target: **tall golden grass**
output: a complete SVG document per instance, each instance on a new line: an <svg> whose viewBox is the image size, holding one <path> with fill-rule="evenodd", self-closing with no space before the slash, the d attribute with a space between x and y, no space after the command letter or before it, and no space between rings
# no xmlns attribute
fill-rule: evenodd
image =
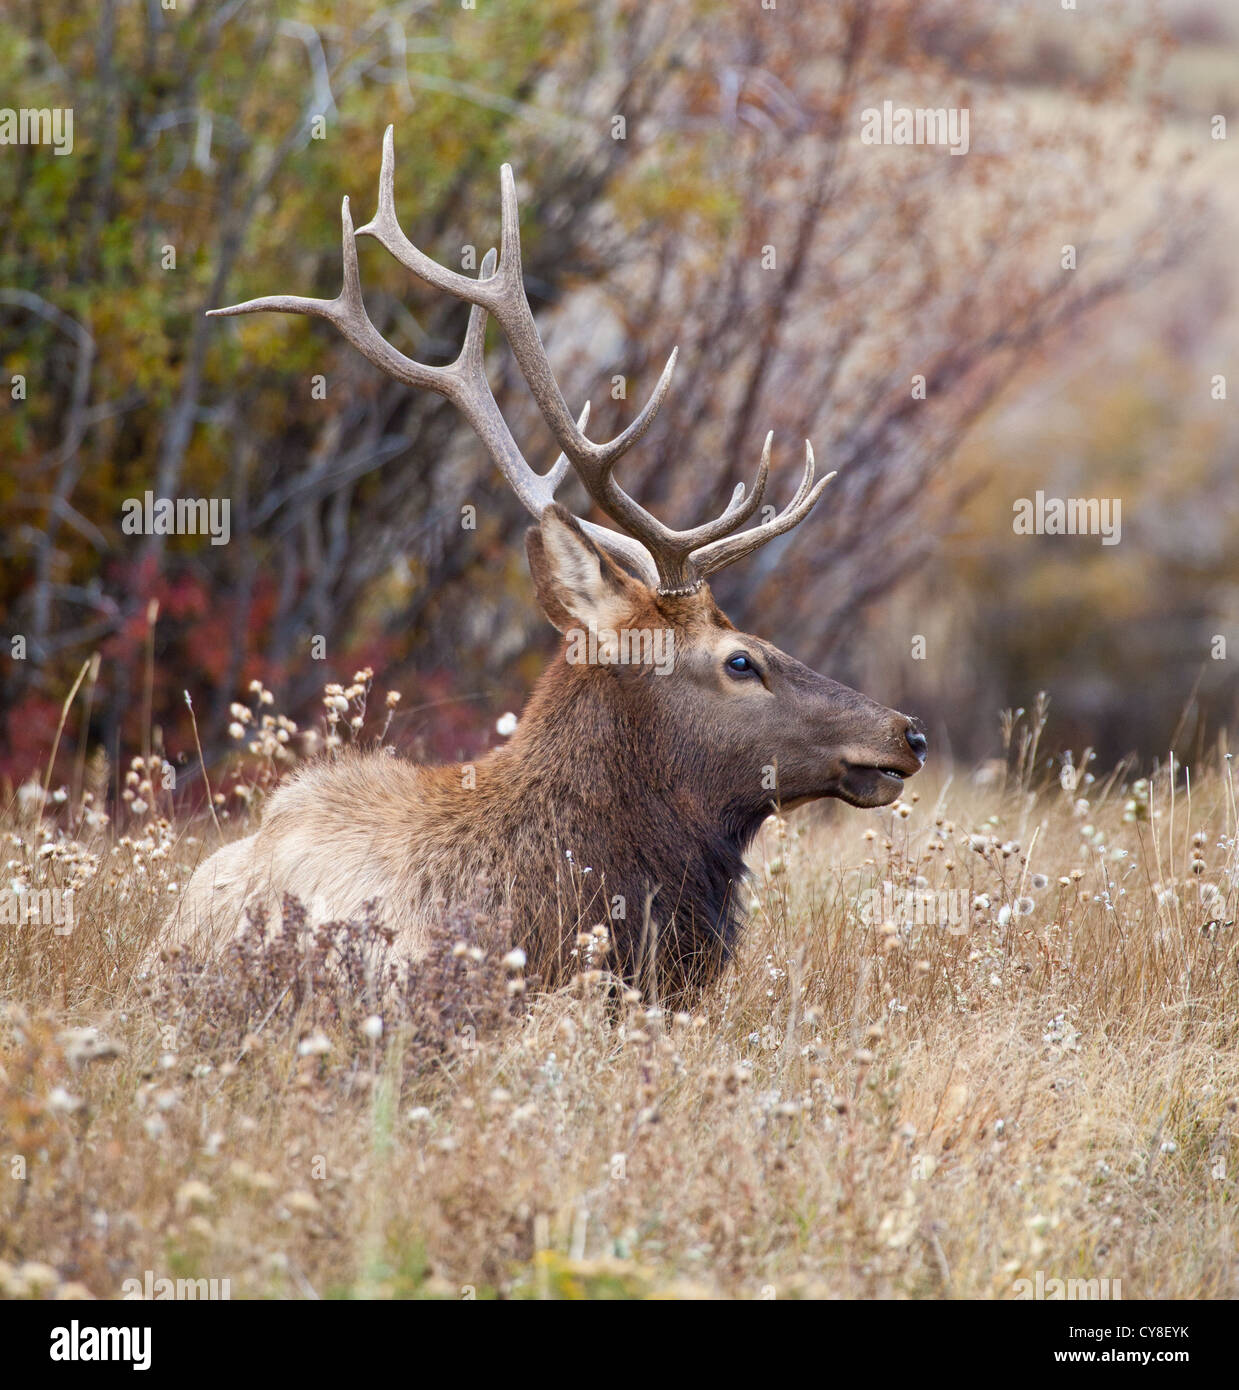
<svg viewBox="0 0 1239 1390"><path fill-rule="evenodd" d="M5 818L6 889L76 886L71 933L39 921L3 927L0 966L0 1291L9 1297L119 1297L130 1278L228 1279L232 1297L1014 1297L1020 1279L1117 1279L1124 1299L1239 1295L1234 1134L1239 1096L1238 869L1234 767L1222 751L1210 769L1161 768L1147 780L1056 775L1012 721L1008 767L918 778L895 807L869 814L829 808L770 822L755 854L750 924L737 962L691 1014L674 1014L608 980L604 938L582 938L578 978L554 995L527 981L499 926L459 913L445 919L434 953L406 980L391 984L381 918L306 937L294 911L209 964L150 956L159 922L216 831L208 819L176 824L151 762L138 763L118 825L98 813L106 771L96 762L59 801L32 786Z"/></svg>

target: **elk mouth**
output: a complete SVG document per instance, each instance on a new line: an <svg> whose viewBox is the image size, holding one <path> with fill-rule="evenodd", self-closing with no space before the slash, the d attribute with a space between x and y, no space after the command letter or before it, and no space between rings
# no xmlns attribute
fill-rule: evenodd
<svg viewBox="0 0 1239 1390"><path fill-rule="evenodd" d="M845 763L843 773L831 794L857 808L871 808L885 806L897 799L902 792L905 779L919 770L919 766L909 769L887 764L877 765Z"/></svg>
<svg viewBox="0 0 1239 1390"><path fill-rule="evenodd" d="M864 809L878 808L889 804L898 798L902 791L905 780L915 774L919 767L903 768L890 764L864 764L844 762L841 773L833 777L819 790L782 801L779 807L784 813L818 800L828 798L837 798L854 807Z"/></svg>

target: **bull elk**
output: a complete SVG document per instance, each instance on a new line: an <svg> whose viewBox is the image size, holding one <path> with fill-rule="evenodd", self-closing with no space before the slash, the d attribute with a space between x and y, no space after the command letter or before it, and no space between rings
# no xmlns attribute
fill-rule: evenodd
<svg viewBox="0 0 1239 1390"><path fill-rule="evenodd" d="M527 532L527 552L539 605L565 641L536 685L512 739L471 766L420 766L379 753L350 753L312 764L277 791L257 832L216 852L194 873L177 915L176 934L238 930L255 905L271 910L290 894L311 907L314 920L347 919L374 899L408 959L425 951L431 927L448 904L509 916L533 969L550 982L561 976L579 931L608 922L618 970L646 981L650 962L665 996L702 985L728 960L740 928L744 853L770 813L830 796L861 808L888 805L925 760L927 741L917 722L815 672L768 643L737 630L715 604L706 578L800 523L834 474L816 481L811 445L795 496L776 516L741 531L763 501L772 440L767 436L751 493L741 483L720 516L688 530L672 530L646 511L615 481L615 464L647 432L671 383L674 351L648 403L622 433L605 444L587 438L588 405L574 420L555 380L523 286L517 203L511 167L503 165L500 255L488 251L476 280L431 261L405 237L395 213L393 133L385 134L377 215L354 232L347 197L343 203L343 288L335 300L271 296L212 311L220 316L275 311L326 318L370 361L399 381L433 390L457 405L537 524ZM462 351L450 365L432 368L405 357L375 330L362 301L355 238L371 235L420 280L471 305ZM541 475L522 456L490 390L483 362L486 316L495 316L561 454ZM553 499L569 467L616 529L576 518Z"/></svg>

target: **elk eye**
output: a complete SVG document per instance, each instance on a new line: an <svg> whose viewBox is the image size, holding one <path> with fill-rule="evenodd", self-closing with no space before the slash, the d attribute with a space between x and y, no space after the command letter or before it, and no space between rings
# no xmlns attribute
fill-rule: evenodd
<svg viewBox="0 0 1239 1390"><path fill-rule="evenodd" d="M737 653L729 658L725 664L727 671L733 675L742 676L750 674L757 675L756 667L745 653Z"/></svg>

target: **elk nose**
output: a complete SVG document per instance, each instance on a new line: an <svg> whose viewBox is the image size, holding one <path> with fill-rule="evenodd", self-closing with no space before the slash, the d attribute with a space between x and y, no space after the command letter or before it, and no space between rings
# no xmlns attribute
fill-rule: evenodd
<svg viewBox="0 0 1239 1390"><path fill-rule="evenodd" d="M906 741L920 763L924 763L927 754L928 744L926 736L913 725L909 725L905 733Z"/></svg>

